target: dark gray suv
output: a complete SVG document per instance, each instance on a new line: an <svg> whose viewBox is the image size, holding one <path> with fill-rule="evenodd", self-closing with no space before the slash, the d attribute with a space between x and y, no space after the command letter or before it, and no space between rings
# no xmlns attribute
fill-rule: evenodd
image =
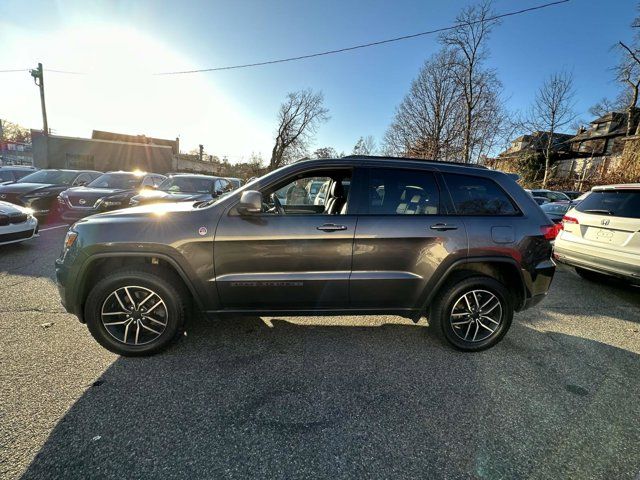
<svg viewBox="0 0 640 480"><path fill-rule="evenodd" d="M420 160L367 157L300 161L255 180L227 196L209 201L151 205L104 213L83 219L70 228L55 269L63 305L87 324L94 338L108 350L124 355L148 355L162 350L181 332L193 308L213 318L222 315L290 315L397 314L417 321L427 315L431 330L457 348L470 351L482 350L498 343L509 329L514 312L534 305L545 297L555 271L550 242L556 230L534 201L509 175L483 168ZM328 195L319 203L309 197L309 182L329 183Z"/></svg>

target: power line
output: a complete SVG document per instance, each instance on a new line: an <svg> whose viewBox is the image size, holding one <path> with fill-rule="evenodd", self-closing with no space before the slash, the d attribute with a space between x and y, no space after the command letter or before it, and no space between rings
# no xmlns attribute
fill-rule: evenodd
<svg viewBox="0 0 640 480"><path fill-rule="evenodd" d="M240 69L282 63L295 61L341 53L415 38L434 34L452 30L461 26L463 24L458 23L449 26L407 35L331 50L298 56L251 63L201 69L181 71L161 72L153 74L159 76L178 75L238 69ZM463 25L470 25L497 20L508 17L519 15L570 2L570 0L559 0L527 8L496 15L482 20L466 23ZM83 72L49 69L44 70L51 73L78 75L84 75L88 73ZM30 69L17 69L13 70L0 70L0 73L8 73L28 71Z"/></svg>
<svg viewBox="0 0 640 480"><path fill-rule="evenodd" d="M452 30L462 25L459 23L450 26L417 33L348 47L292 57L253 63L235 65L184 71L164 72L157 73L154 75L174 75L198 73L238 69L282 63L312 58L340 53L395 42ZM518 15L569 2L571 0L560 0L498 15L482 20L466 23L463 25L471 25L484 22L492 21L507 17Z"/></svg>

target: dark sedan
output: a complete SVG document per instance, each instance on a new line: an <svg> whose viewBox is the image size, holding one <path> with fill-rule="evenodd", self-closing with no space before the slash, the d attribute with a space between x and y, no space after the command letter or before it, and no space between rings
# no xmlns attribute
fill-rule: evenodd
<svg viewBox="0 0 640 480"><path fill-rule="evenodd" d="M549 203L545 204L540 207L555 224L561 223L563 217L566 213L572 206L572 204L568 202L558 202L556 203Z"/></svg>
<svg viewBox="0 0 640 480"><path fill-rule="evenodd" d="M88 184L101 175L101 172L86 170L76 170L44 169L25 176L14 183L0 186L0 200L26 207L31 208L36 216L47 216L55 205L56 199L60 193L72 186L79 186Z"/></svg>
<svg viewBox="0 0 640 480"><path fill-rule="evenodd" d="M60 216L63 221L75 221L86 216L106 211L129 207L129 200L137 193L140 188L154 188L160 185L166 177L162 175L137 171L133 172L118 171L105 173L86 186L71 188L61 193L58 198Z"/></svg>
<svg viewBox="0 0 640 480"><path fill-rule="evenodd" d="M145 204L165 202L200 201L207 201L220 196L233 190L233 186L227 179L219 177L197 174L177 174L168 178L159 186L157 190L145 190L132 198L129 205L134 206Z"/></svg>

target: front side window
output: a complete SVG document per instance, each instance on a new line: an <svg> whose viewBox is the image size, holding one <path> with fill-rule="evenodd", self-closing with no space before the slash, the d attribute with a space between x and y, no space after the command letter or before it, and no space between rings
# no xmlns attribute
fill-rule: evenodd
<svg viewBox="0 0 640 480"><path fill-rule="evenodd" d="M215 179L211 177L181 176L174 176L166 179L159 185L158 190L165 191L171 193L210 193L214 184Z"/></svg>
<svg viewBox="0 0 640 480"><path fill-rule="evenodd" d="M440 197L438 187L433 173L427 171L395 169L372 169L369 176L367 205L369 214L378 215L438 215L440 211L439 203Z"/></svg>
<svg viewBox="0 0 640 480"><path fill-rule="evenodd" d="M266 211L271 213L288 214L346 214L348 202L348 195L350 187L351 171L324 172L310 172L304 175L297 176L293 179L266 189L262 192ZM324 193L320 193L324 187Z"/></svg>
<svg viewBox="0 0 640 480"><path fill-rule="evenodd" d="M457 214L474 216L495 215L504 216L517 215L518 211L504 191L492 180L485 178L468 175L454 174L445 173L443 176L449 189L454 205Z"/></svg>

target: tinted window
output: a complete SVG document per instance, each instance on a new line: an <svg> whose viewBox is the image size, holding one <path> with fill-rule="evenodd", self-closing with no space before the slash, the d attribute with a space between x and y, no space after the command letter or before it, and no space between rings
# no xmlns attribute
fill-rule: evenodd
<svg viewBox="0 0 640 480"><path fill-rule="evenodd" d="M88 186L95 188L124 189L132 189L136 188L140 185L141 177L139 174L129 173L107 173L101 175L90 183Z"/></svg>
<svg viewBox="0 0 640 480"><path fill-rule="evenodd" d="M393 215L437 215L439 211L439 191L433 173L415 170L387 169L371 169L368 187L368 210L369 214Z"/></svg>
<svg viewBox="0 0 640 480"><path fill-rule="evenodd" d="M575 207L579 212L609 215L621 217L636 218L640 218L640 190L618 190L616 191L596 191L592 192L581 202Z"/></svg>
<svg viewBox="0 0 640 480"><path fill-rule="evenodd" d="M493 180L468 175L450 174L443 174L452 197L457 214L462 215L516 215L518 212L504 191Z"/></svg>
<svg viewBox="0 0 640 480"><path fill-rule="evenodd" d="M187 176L176 176L165 179L158 188L163 191L177 193L210 193L212 185L214 184L215 178L211 177Z"/></svg>
<svg viewBox="0 0 640 480"><path fill-rule="evenodd" d="M541 205L541 209L546 213L559 214L563 214L567 212L571 205L567 204L551 203L546 203L548 204Z"/></svg>
<svg viewBox="0 0 640 480"><path fill-rule="evenodd" d="M47 170L41 170L39 171L28 175L20 179L17 183L30 183L53 184L70 185L77 176L77 171Z"/></svg>
<svg viewBox="0 0 640 480"><path fill-rule="evenodd" d="M15 179L12 173L13 172L0 170L0 181L12 181Z"/></svg>

